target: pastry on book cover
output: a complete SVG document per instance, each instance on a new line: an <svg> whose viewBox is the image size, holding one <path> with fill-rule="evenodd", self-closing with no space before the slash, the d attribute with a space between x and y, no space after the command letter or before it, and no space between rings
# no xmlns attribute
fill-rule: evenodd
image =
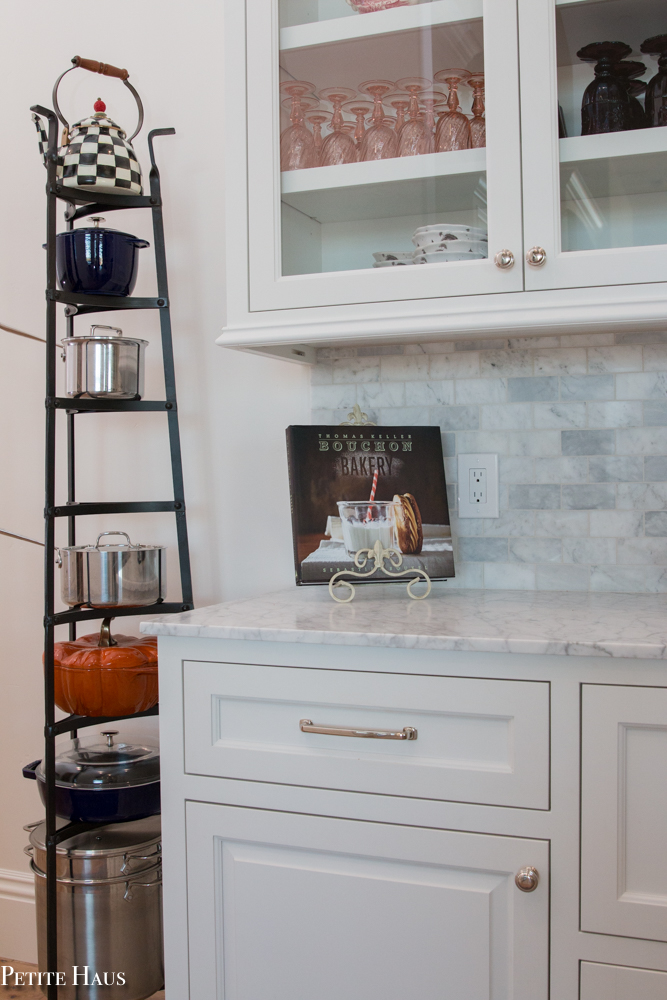
<svg viewBox="0 0 667 1000"><path fill-rule="evenodd" d="M337 571L354 568L355 552L373 548L376 542L402 553L403 568L423 568L432 580L455 576L440 428L436 427L352 427L309 425L288 427L287 438L296 581L298 585L326 584ZM377 571L369 580L387 583L387 578Z"/></svg>

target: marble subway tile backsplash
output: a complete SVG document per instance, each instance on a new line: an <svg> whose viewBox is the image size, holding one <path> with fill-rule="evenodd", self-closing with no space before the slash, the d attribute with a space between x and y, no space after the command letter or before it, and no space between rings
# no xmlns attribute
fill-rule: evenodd
<svg viewBox="0 0 667 1000"><path fill-rule="evenodd" d="M320 350L312 374L312 422L334 424L346 419L355 402L378 424L438 425L442 432L457 572L451 586L468 588L667 593L667 331L654 331L475 340ZM500 517L496 519L459 519L456 502L457 453L498 452L500 479Z"/></svg>

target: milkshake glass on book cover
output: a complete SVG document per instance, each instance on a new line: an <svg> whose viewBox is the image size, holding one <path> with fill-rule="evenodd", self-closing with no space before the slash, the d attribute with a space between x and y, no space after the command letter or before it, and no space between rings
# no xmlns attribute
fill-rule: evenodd
<svg viewBox="0 0 667 1000"><path fill-rule="evenodd" d="M337 501L337 504L342 524L343 539L349 555L355 555L358 550L372 549L378 540L384 549L396 547L394 502L375 502L370 505L368 501L360 502Z"/></svg>

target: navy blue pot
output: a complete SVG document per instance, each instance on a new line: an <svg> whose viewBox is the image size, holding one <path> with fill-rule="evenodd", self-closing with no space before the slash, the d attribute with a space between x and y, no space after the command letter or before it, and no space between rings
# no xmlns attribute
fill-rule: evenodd
<svg viewBox="0 0 667 1000"><path fill-rule="evenodd" d="M120 296L129 296L136 285L138 266L138 249L150 247L148 242L126 233L109 229L93 228L82 228L56 234L56 265L59 284L63 290L72 293Z"/></svg>
<svg viewBox="0 0 667 1000"><path fill-rule="evenodd" d="M160 813L160 780L144 784L117 788L111 787L96 789L82 788L56 784L56 815L74 822L109 823L140 819ZM23 768L23 776L37 781L42 802L46 805L45 781L35 773L41 761L37 760Z"/></svg>

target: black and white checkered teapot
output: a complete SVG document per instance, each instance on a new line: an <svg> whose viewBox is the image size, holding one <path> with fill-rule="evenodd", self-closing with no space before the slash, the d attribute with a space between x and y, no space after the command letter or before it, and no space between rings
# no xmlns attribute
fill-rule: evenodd
<svg viewBox="0 0 667 1000"><path fill-rule="evenodd" d="M135 88L129 83L127 70L77 56L72 59L73 65L60 76L54 85L53 104L58 118L64 127L58 155L56 176L64 187L109 194L142 195L141 168L131 143L142 127L144 114L141 100ZM70 127L60 110L57 98L58 87L64 76L75 68L82 68L107 76L119 78L134 96L138 106L139 116L137 127L128 140L125 133L106 113L106 106L100 98L94 103L94 113ZM46 162L48 139L42 120L36 113L32 116L40 137L40 149Z"/></svg>

